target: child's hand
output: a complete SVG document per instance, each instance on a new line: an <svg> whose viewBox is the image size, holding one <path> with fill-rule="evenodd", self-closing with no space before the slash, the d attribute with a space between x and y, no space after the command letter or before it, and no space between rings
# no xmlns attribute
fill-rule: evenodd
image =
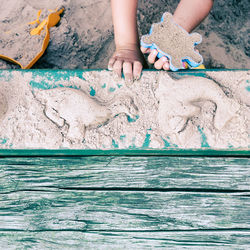
<svg viewBox="0 0 250 250"><path fill-rule="evenodd" d="M108 69L114 71L120 78L121 76L122 70L124 75L126 81L131 81L136 80L140 78L142 69L146 64L146 62L143 55L140 50L137 46L125 46L123 47L117 48L115 52L109 61L108 65Z"/></svg>
<svg viewBox="0 0 250 250"><path fill-rule="evenodd" d="M159 70L162 69L166 70L170 70L170 66L168 58L166 56L162 56L160 59L156 58L158 53L158 51L156 49L152 50L149 48L141 47L141 49L142 53L146 54L150 54L148 56L148 61L150 64L154 64L154 67ZM183 66L186 70L188 67L187 63L183 62ZM200 65L199 67L196 68L204 69L204 65ZM199 50L197 49L194 50L198 53L199 53ZM158 61L155 61L156 60Z"/></svg>
<svg viewBox="0 0 250 250"><path fill-rule="evenodd" d="M168 70L170 69L169 64L168 58L164 56L157 60L157 56L158 52L156 49L151 50L150 48L141 47L141 49L142 53L146 54L150 54L148 56L148 61L150 64L154 64L154 67L159 70L161 69Z"/></svg>
<svg viewBox="0 0 250 250"><path fill-rule="evenodd" d="M179 3L177 8L174 14L174 21L178 24L189 33L208 15L213 5L213 0L202 0L204 1L196 0L181 0ZM157 60L156 57L158 52L156 49L152 51L148 48L141 47L142 54L143 53L149 53L148 60L149 63L154 64L155 69L161 69L168 70L170 69L169 64L168 58L164 56Z"/></svg>

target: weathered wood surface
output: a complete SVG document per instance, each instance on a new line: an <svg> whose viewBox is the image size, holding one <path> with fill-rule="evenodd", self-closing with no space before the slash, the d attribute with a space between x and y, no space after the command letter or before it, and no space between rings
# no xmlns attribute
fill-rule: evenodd
<svg viewBox="0 0 250 250"><path fill-rule="evenodd" d="M95 232L73 231L49 231L27 232L20 232L16 231L12 232L0 232L1 246L2 249L89 249L169 249L234 249L241 250L249 249L249 244L250 232L241 230L223 231L217 230L219 231L195 231L187 232L183 231L179 232L149 232Z"/></svg>
<svg viewBox="0 0 250 250"><path fill-rule="evenodd" d="M159 189L165 190L174 189L194 189L226 190L233 191L250 190L250 159L246 158L220 157L222 158L204 157L140 157L94 156L92 157L52 157L0 158L0 192L22 191L27 189L54 188L84 188L88 189L95 188L113 188L117 190L120 188L129 188Z"/></svg>
<svg viewBox="0 0 250 250"><path fill-rule="evenodd" d="M28 190L1 195L0 230L25 230L29 231L50 230L82 230L86 231L91 230L125 231L156 230L186 230L211 229L215 230L222 229L233 229L238 228L250 230L249 222L250 218L249 208L250 204L249 196L245 194L212 193L174 192L122 191L101 191L69 190L28 191Z"/></svg>
<svg viewBox="0 0 250 250"><path fill-rule="evenodd" d="M222 246L227 248L240 249L246 249L250 241L250 192L249 188L250 178L250 160L246 158L176 157L93 157L70 157L0 158L0 236L1 248L8 249L25 249L31 247L38 249L129 249L133 248L142 249L148 249L158 247L173 249L204 247L211 249Z"/></svg>

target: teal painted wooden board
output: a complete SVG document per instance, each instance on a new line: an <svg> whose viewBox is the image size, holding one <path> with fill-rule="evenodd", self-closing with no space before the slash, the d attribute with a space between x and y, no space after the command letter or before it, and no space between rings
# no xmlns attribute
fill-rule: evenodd
<svg viewBox="0 0 250 250"><path fill-rule="evenodd" d="M87 249L157 249L207 249L211 250L218 249L231 249L244 250L249 249L249 244L250 232L242 230L216 231L195 231L187 232L183 231L179 232L174 231L172 232L155 232L151 231L145 232L120 232L96 231L92 232L78 231L55 231L24 232L14 231L16 232L1 231L0 234L1 245L3 249Z"/></svg>
<svg viewBox="0 0 250 250"><path fill-rule="evenodd" d="M250 222L249 158L178 157L93 157L70 157L0 158L0 243L5 248L26 248L30 247L42 249L52 248L87 249L113 248L118 249L144 249L157 247L177 249L184 248L190 249L204 247L211 249L224 246L228 249L246 249L250 241Z"/></svg>
<svg viewBox="0 0 250 250"><path fill-rule="evenodd" d="M115 149L111 150L91 149L54 149L56 150L48 149L0 149L0 157L28 157L47 156L45 157L54 156L72 156L70 157L79 156L192 156L190 157L197 156L215 156L224 157L228 156L230 157L237 156L246 157L250 157L250 150L242 149L204 149L206 148L200 149L182 149L174 148L176 149L169 148L164 149Z"/></svg>
<svg viewBox="0 0 250 250"><path fill-rule="evenodd" d="M1 194L0 227L0 231L9 230L39 231L62 230L81 230L86 231L91 230L124 231L140 231L149 230L153 231L162 230L216 230L225 229L229 230L239 228L246 230L250 230L249 222L250 218L249 208L250 204L249 193L219 193L199 192L178 192L134 191L105 191L67 190L60 190L48 188L39 190L28 190Z"/></svg>
<svg viewBox="0 0 250 250"><path fill-rule="evenodd" d="M125 83L124 79L117 79L107 70L98 71L76 70L29 70L25 71L11 70L0 70L0 99L2 100L0 112L0 149L82 149L86 150L147 149L165 150L186 149L200 149L241 150L248 151L250 146L248 126L249 122L249 90L250 70L206 70L171 72L167 73L162 71L144 71L140 80L135 82L131 85Z"/></svg>
<svg viewBox="0 0 250 250"><path fill-rule="evenodd" d="M147 189L167 191L173 189L178 189L183 191L195 189L200 190L221 191L226 190L234 192L249 191L250 175L250 158L228 157L145 157L94 156L90 157L40 157L0 158L0 193L16 192L24 190L48 189L78 188L87 189L96 188L100 190L110 188L117 189Z"/></svg>

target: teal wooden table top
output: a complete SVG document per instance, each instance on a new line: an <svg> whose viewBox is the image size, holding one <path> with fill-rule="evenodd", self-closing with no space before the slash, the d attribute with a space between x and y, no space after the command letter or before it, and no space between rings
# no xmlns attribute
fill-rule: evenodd
<svg viewBox="0 0 250 250"><path fill-rule="evenodd" d="M215 157L211 156L106 156L34 156L24 155L20 156L0 157L0 240L2 249L132 249L162 248L167 249L198 249L202 247L206 249L248 249L250 238L250 191L249 187L250 177L250 161L248 157L236 156Z"/></svg>

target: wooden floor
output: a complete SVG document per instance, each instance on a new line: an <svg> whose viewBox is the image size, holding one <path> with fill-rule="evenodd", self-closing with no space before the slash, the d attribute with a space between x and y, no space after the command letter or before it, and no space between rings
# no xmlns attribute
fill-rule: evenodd
<svg viewBox="0 0 250 250"><path fill-rule="evenodd" d="M250 160L245 156L230 157L200 156L176 156L90 156L4 157L0 158L0 249L152 249L157 248L174 249L249 249L250 239Z"/></svg>

